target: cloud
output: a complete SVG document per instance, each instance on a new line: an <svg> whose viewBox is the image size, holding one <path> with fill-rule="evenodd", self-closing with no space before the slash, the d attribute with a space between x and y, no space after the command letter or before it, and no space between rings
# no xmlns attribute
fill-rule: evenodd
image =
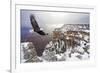
<svg viewBox="0 0 100 73"><path fill-rule="evenodd" d="M33 33L34 31L35 30L31 29L30 28L29 33Z"/></svg>
<svg viewBox="0 0 100 73"><path fill-rule="evenodd" d="M89 14L87 13L73 13L69 12L71 13L67 12L49 12L39 11L25 10L21 10L21 26L24 27L24 26L27 27L31 27L32 28L30 21L29 15L30 17L31 14L35 15L36 19L36 20L38 23L40 28L43 28L44 31L49 31L53 29L55 27L59 27L64 24L89 24ZM30 32L32 32L31 29Z"/></svg>

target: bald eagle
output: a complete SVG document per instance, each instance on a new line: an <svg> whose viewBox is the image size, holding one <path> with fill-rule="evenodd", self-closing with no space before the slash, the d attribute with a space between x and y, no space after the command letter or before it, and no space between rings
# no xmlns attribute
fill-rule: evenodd
<svg viewBox="0 0 100 73"><path fill-rule="evenodd" d="M41 35L47 35L41 30L40 29L40 28L36 20L35 21L35 16L34 15L30 15L30 21L33 28L35 32L36 32Z"/></svg>

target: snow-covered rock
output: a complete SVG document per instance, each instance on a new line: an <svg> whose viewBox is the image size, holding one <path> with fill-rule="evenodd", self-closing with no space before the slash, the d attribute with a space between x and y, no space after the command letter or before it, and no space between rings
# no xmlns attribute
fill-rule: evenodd
<svg viewBox="0 0 100 73"><path fill-rule="evenodd" d="M34 46L32 42L23 42L25 43L21 43L21 62L24 63L22 62L27 62L36 61L37 57L37 54Z"/></svg>
<svg viewBox="0 0 100 73"><path fill-rule="evenodd" d="M34 46L32 43L33 42L27 42L21 43L21 62L46 62L61 61L68 61L81 60L85 60L89 59L90 55L89 52L90 54L89 50L90 46L89 37L89 24L67 24L63 25L63 26L59 28L56 28L53 30L57 31L61 31L59 37L56 39L54 39L50 40L49 44L48 41L46 44L48 45L44 46L43 50L44 49L42 54L41 55L43 56L37 56L38 53L42 51L38 50L36 53L37 48L36 50ZM69 33L70 31L69 36L67 32L69 31ZM39 46L40 48L42 47L40 46ZM32 32L31 30L30 32ZM75 36L74 34L75 32ZM34 40L36 40L35 38ZM44 39L45 41L45 38Z"/></svg>
<svg viewBox="0 0 100 73"><path fill-rule="evenodd" d="M57 59L55 55L56 54L55 51L50 51L49 49L45 49L47 50L44 50L42 57L44 60L49 61L56 61Z"/></svg>

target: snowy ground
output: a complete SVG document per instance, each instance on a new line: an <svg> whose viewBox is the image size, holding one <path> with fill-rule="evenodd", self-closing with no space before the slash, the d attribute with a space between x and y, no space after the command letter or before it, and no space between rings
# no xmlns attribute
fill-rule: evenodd
<svg viewBox="0 0 100 73"><path fill-rule="evenodd" d="M82 46L78 46L72 49L71 48L66 50L64 53L56 53L56 51L51 49L54 47L51 47L53 45L51 41L46 47L48 47L45 49L41 57L37 56L34 45L33 46L32 42L23 42L25 43L21 43L21 61L22 63L27 62L47 62L62 61L75 61L84 60L88 60L89 58L89 54L84 51ZM47 49L49 46L51 48Z"/></svg>

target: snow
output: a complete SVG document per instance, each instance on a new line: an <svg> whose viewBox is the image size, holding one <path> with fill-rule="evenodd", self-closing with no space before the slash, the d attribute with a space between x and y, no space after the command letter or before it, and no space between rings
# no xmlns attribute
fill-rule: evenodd
<svg viewBox="0 0 100 73"><path fill-rule="evenodd" d="M46 45L42 54L42 56L38 57L40 56L37 56L36 48L34 47L35 45L31 42L25 42L21 43L21 62L24 63L27 61L28 62L47 62L62 61L76 61L85 60L89 60L90 56L90 54L88 53L90 53L89 49L90 45L89 39L89 35L85 35L83 39L81 32L80 34L80 32L77 32L79 33L75 36L81 39L75 39L73 40L77 43L76 46L72 47L72 45L69 47L70 46L66 45L67 42L68 45L68 40L66 43L65 41L65 40L61 39L60 38L54 41L55 40L52 40ZM89 33L89 27L87 28L88 25L77 25L79 26L73 25L64 25L59 29L62 31L63 35L65 31L82 31L88 33ZM70 38L70 37L66 37L66 40L71 39ZM25 54L28 58L26 59L24 58ZM81 29L80 29L81 27L85 27ZM62 35L59 37L63 37Z"/></svg>
<svg viewBox="0 0 100 73"><path fill-rule="evenodd" d="M36 56L38 57L33 59L36 60L35 62L37 62L37 58L39 61L40 62L47 62L60 61L74 61L87 60L89 59L89 54L88 54L84 51L82 47L84 47L83 44L85 42L81 42L82 44L82 46L78 46L72 49L71 48L66 50L64 53L58 53L57 55L55 49L54 51L50 50L50 49L54 48L52 47L53 43L52 40L48 45L47 43L46 49L44 51L42 56L40 57ZM25 55L24 51L23 53L24 49L28 49L28 44L31 42L24 42L26 43L22 43L21 46L21 62L23 63L29 59L24 59L24 53ZM26 50L29 52L31 52L31 50ZM25 48L23 48L24 45ZM74 52L75 53L72 52L73 50Z"/></svg>

